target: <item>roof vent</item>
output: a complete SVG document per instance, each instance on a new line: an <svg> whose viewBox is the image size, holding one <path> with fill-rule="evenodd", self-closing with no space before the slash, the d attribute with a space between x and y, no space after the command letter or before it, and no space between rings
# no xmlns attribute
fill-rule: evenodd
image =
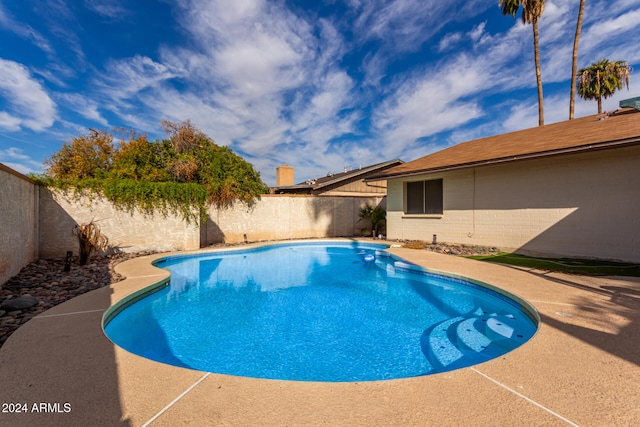
<svg viewBox="0 0 640 427"><path fill-rule="evenodd" d="M619 101L619 104L620 108L633 108L640 111L640 97L634 97L636 98L632 98Z"/></svg>

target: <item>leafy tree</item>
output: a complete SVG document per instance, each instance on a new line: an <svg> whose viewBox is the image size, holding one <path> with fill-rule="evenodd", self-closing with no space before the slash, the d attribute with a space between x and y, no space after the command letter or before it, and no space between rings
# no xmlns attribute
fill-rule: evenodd
<svg viewBox="0 0 640 427"><path fill-rule="evenodd" d="M575 100L577 71L578 53L578 48L581 30L584 11L585 4L586 0L580 0L579 10L573 47L572 64L571 89L570 98L570 105L569 118L570 120L574 118Z"/></svg>
<svg viewBox="0 0 640 427"><path fill-rule="evenodd" d="M213 143L213 140L203 133L188 120L175 123L164 119L161 124L170 141L173 146L176 153L181 153L187 151L193 151L199 147L202 148L202 143L204 142Z"/></svg>
<svg viewBox="0 0 640 427"><path fill-rule="evenodd" d="M221 147L187 120L179 123L173 123L169 121L163 121L162 125L169 138L170 144L175 153L167 165L177 182L195 182L206 187L212 201L219 206L225 206L237 200L250 204L256 197L269 191L267 186L261 181L259 173L251 165L227 147Z"/></svg>
<svg viewBox="0 0 640 427"><path fill-rule="evenodd" d="M532 23L534 44L534 55L535 69L538 93L539 126L544 125L544 118L543 95L539 48L539 41L538 22L544 11L545 0L499 0L498 6L502 8L502 14L511 16L515 18L521 5L522 7L522 21L526 24Z"/></svg>
<svg viewBox="0 0 640 427"><path fill-rule="evenodd" d="M602 99L612 96L616 90L622 89L624 84L629 89L629 77L632 70L624 60L612 62L607 59L603 59L594 63L587 67L580 69L577 74L578 79L578 83L577 91L579 96L586 100L597 100L598 110L598 114L602 113Z"/></svg>
<svg viewBox="0 0 640 427"><path fill-rule="evenodd" d="M227 147L210 146L205 150L200 150L201 155L197 158L198 166L198 182L206 187L217 205L222 206L230 204L234 200L240 200L249 204L257 195L268 192L268 187L260 180L259 173L249 164Z"/></svg>
<svg viewBox="0 0 640 427"><path fill-rule="evenodd" d="M72 139L70 143L64 143L60 151L55 154L44 162L47 166L46 175L53 178L64 180L99 178L105 178L108 174L112 162L113 146L113 136L110 132L93 129L89 129L89 134L76 137Z"/></svg>
<svg viewBox="0 0 640 427"><path fill-rule="evenodd" d="M181 182L193 182L197 180L198 172L198 164L196 160L200 154L198 150L207 150L214 144L213 140L199 130L188 120L183 122L175 123L164 119L161 123L167 135L172 148L175 154L172 157L167 166L176 181Z"/></svg>
<svg viewBox="0 0 640 427"><path fill-rule="evenodd" d="M166 169L166 156L164 153L165 149L162 142L151 142L147 140L146 135L139 136L132 134L128 140L121 140L119 149L115 150L110 174L111 178L122 179L143 180L153 182L164 182L171 181L171 176Z"/></svg>
<svg viewBox="0 0 640 427"><path fill-rule="evenodd" d="M139 135L132 131L122 136L118 148L113 145L113 132L90 130L89 134L75 138L47 161L48 168L44 176L37 179L45 185L72 186L77 190L88 189L102 192L107 198L118 205L130 208L136 206L146 210L158 208L165 212L169 210L180 210L188 220L192 207L197 206L201 217L206 211L205 203L213 203L219 206L226 206L237 200L250 204L268 189L253 166L227 147L221 147L187 120L177 123L162 121L168 140L149 142L145 135Z"/></svg>

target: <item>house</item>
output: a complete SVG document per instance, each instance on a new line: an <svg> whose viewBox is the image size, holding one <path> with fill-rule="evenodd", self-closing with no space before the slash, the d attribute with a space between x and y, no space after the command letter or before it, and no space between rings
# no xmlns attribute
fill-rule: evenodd
<svg viewBox="0 0 640 427"><path fill-rule="evenodd" d="M640 262L640 111L633 108L622 108L611 113L586 117L506 134L469 141L394 167L369 179L388 179L387 212L387 234L389 239L419 240L493 246L529 255L576 257Z"/></svg>
<svg viewBox="0 0 640 427"><path fill-rule="evenodd" d="M280 166L277 170L277 186L271 190L276 194L299 194L333 196L366 196L385 195L387 191L386 180L372 181L366 180L371 176L403 163L400 159L389 161L355 169L344 168L343 172L335 173L329 172L326 176L310 179L297 184L293 184L293 167L286 165Z"/></svg>

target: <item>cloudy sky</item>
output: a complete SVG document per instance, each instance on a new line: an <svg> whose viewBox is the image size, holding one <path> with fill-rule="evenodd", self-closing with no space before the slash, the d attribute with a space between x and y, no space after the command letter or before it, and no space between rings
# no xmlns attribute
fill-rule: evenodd
<svg viewBox="0 0 640 427"><path fill-rule="evenodd" d="M128 127L155 138L163 138L160 120L180 121L189 119L221 145L227 145L256 166L266 184L275 185L275 168L282 164L294 165L296 181L398 158L408 161L466 140L537 126L537 94L533 62L532 28L517 19L501 15L497 0L139 0L0 0L0 162L24 173L42 171L44 160L59 150L62 144L90 128ZM620 99L640 96L640 0L587 0L580 43L579 68L601 59L625 60L636 70L627 88L604 102L605 111L617 108ZM547 124L568 119L572 48L579 0L547 0L540 31L545 118ZM576 117L596 113L596 102L576 99Z"/></svg>

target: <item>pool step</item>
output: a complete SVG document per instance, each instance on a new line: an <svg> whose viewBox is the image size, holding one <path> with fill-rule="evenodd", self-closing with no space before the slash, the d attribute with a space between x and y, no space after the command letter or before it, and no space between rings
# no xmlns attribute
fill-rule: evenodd
<svg viewBox="0 0 640 427"><path fill-rule="evenodd" d="M459 345L479 353L485 350L492 342L485 334L476 329L476 323L480 319L473 317L460 322L457 326L455 335L458 346Z"/></svg>
<svg viewBox="0 0 640 427"><path fill-rule="evenodd" d="M456 345L449 339L449 328L459 322L463 318L457 317L445 321L432 328L428 336L427 352L425 355L431 364L439 365L445 368L465 356ZM423 344L423 353L426 347Z"/></svg>
<svg viewBox="0 0 640 427"><path fill-rule="evenodd" d="M484 359L488 360L497 357L511 346L507 345L514 335L514 330L509 324L515 319L509 314L484 314L468 318L458 317L444 321L431 329L428 335L428 349L425 354L432 365L445 368L453 368L457 365L463 366L465 358ZM423 352L425 346L423 341Z"/></svg>
<svg viewBox="0 0 640 427"><path fill-rule="evenodd" d="M489 317L486 322L486 328L485 333L487 337L493 341L498 341L512 338L514 333L514 329L509 324L508 318L504 316L498 316L494 317Z"/></svg>

